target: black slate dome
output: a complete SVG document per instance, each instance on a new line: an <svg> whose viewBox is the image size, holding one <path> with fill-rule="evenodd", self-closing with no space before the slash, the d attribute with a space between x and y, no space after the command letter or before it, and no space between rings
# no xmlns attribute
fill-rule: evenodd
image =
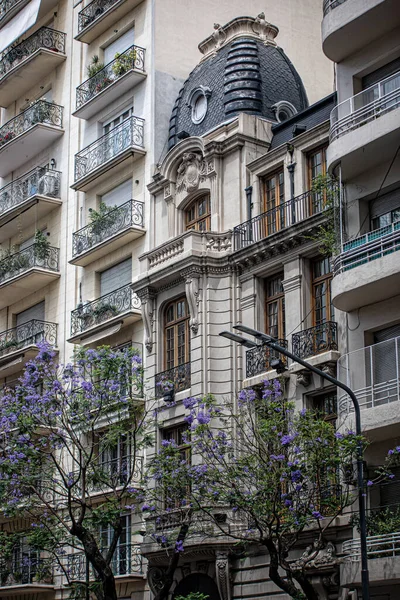
<svg viewBox="0 0 400 600"><path fill-rule="evenodd" d="M217 53L204 60L191 73L180 91L172 112L169 131L169 148L173 147L181 137L201 135L241 112L262 116L273 121L277 121L275 105L280 102L284 106L294 107L296 113L308 107L307 97L301 78L290 61L281 48L271 44L266 44L252 36L244 36L234 39L219 49ZM207 105L203 104L203 113L207 109L201 119L193 119L193 104L197 97L203 94L207 99Z"/></svg>

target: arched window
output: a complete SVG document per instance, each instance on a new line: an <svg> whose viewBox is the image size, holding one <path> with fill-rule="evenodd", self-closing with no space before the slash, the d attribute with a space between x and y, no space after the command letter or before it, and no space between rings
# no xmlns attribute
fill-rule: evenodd
<svg viewBox="0 0 400 600"><path fill-rule="evenodd" d="M187 363L190 359L189 320L189 313L186 299L182 297L168 304L165 310L164 317L164 343L165 369L167 370Z"/></svg>
<svg viewBox="0 0 400 600"><path fill-rule="evenodd" d="M209 231L211 226L210 203L210 198L209 193L196 199L189 204L185 211L185 222L186 230Z"/></svg>

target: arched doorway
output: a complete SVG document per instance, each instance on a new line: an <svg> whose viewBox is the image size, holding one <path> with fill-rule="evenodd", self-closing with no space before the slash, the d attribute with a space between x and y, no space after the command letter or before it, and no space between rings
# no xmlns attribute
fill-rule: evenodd
<svg viewBox="0 0 400 600"><path fill-rule="evenodd" d="M178 596L185 596L192 592L200 592L209 596L208 600L220 600L220 598L217 586L214 580L207 575L200 573L193 573L183 578L174 591L173 600Z"/></svg>

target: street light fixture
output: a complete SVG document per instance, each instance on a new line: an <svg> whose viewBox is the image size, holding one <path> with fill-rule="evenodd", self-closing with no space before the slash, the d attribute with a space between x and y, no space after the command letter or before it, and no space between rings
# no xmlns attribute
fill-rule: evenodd
<svg viewBox="0 0 400 600"><path fill-rule="evenodd" d="M352 390L347 386L334 377L326 373L279 345L275 339L269 335L243 325L234 325L234 329L252 336L261 341L270 348L287 357L323 378L338 387L344 390L350 397L353 404L355 415L356 432L357 436L361 436L361 413L359 404L357 398ZM366 513L366 508L364 491L363 456L363 445L360 437L357 446L357 468L358 498L360 521L361 570L362 592L362 596L363 600L370 600L369 587L369 580L367 546ZM219 335L248 347L253 347L257 345L250 340L227 331L223 331ZM282 372L282 361L278 359L274 359L271 364L278 372Z"/></svg>

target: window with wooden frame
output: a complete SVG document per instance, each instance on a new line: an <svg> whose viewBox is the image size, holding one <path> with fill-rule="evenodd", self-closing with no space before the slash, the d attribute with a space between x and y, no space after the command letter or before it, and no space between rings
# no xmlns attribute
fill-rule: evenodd
<svg viewBox="0 0 400 600"><path fill-rule="evenodd" d="M265 283L266 299L266 333L277 339L284 340L285 338L285 299L282 281L283 283L284 273L280 273L267 279Z"/></svg>
<svg viewBox="0 0 400 600"><path fill-rule="evenodd" d="M286 217L284 203L285 203L284 180L284 171L281 169L273 174L264 178L262 187L263 191L263 212L266 213L264 220L265 234L267 236L280 230L287 226Z"/></svg>
<svg viewBox="0 0 400 600"><path fill-rule="evenodd" d="M186 298L182 297L167 305L164 314L164 343L165 371L187 363L190 359L189 313Z"/></svg>
<svg viewBox="0 0 400 600"><path fill-rule="evenodd" d="M163 441L174 442L179 451L181 461L183 461L187 464L191 464L191 453L188 436L190 435L188 425L185 423L161 430L161 437ZM190 491L189 483L180 481L180 478L177 478L176 483L170 491L164 490L164 507L170 509L182 507L182 501L189 497ZM168 494L168 499L166 496Z"/></svg>
<svg viewBox="0 0 400 600"><path fill-rule="evenodd" d="M312 304L313 326L316 327L334 319L334 309L331 300L331 289L332 273L330 267L330 260L329 256L324 258L318 258L312 262Z"/></svg>
<svg viewBox="0 0 400 600"><path fill-rule="evenodd" d="M326 176L327 172L326 164L326 158L327 144L314 150L307 155L308 183L308 189L312 191L315 180L320 176ZM310 195L310 215L321 212L326 205L327 199L326 191L319 192L315 191Z"/></svg>
<svg viewBox="0 0 400 600"><path fill-rule="evenodd" d="M185 226L186 230L209 231L211 226L210 199L209 193L192 201L185 210Z"/></svg>
<svg viewBox="0 0 400 600"><path fill-rule="evenodd" d="M312 404L313 408L318 414L321 417L328 422L329 422L335 427L337 416L337 395L335 391L331 391L326 393L315 396L312 397Z"/></svg>

